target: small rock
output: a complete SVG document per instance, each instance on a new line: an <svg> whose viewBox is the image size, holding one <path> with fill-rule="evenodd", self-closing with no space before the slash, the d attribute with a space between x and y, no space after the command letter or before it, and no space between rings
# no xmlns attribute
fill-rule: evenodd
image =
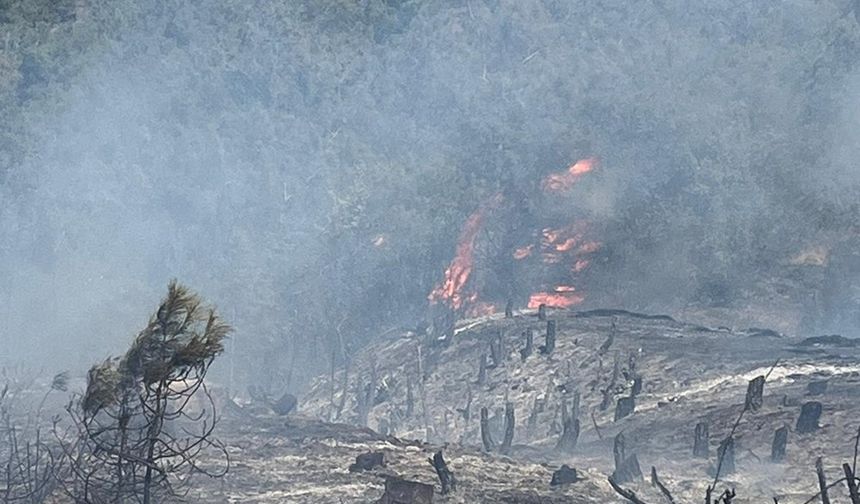
<svg viewBox="0 0 860 504"><path fill-rule="evenodd" d="M553 472L552 478L550 484L551 486L555 486L573 483L579 481L577 471L567 465L562 465L559 469Z"/></svg>

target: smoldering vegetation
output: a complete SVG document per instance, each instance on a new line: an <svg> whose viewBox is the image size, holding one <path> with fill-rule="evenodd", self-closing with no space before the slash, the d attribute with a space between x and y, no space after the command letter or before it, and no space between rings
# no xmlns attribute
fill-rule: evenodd
<svg viewBox="0 0 860 504"><path fill-rule="evenodd" d="M858 13L851 1L743 2L591 2L487 0L432 2L397 0L254 2L195 1L11 0L0 4L0 332L5 359L50 369L82 366L121 349L169 278L180 278L216 302L236 330L217 373L231 382L297 388L385 331L412 328L427 317L428 295L442 280L466 221L497 193L504 196L477 234L470 287L488 304L526 306L530 294L572 281L587 307L609 306L728 319L742 312L744 321L783 321L788 332L854 334L858 323L857 203ZM549 266L519 266L509 258L513 248L541 241L541 230L585 221L599 246L573 280ZM545 195L540 182L580 160L598 158L597 167L563 196Z"/></svg>

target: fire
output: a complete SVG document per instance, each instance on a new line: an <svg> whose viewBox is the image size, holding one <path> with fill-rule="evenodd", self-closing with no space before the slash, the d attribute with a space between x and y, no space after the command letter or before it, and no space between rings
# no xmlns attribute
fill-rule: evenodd
<svg viewBox="0 0 860 504"><path fill-rule="evenodd" d="M545 192L565 192L571 189L583 175L593 170L598 161L596 158L587 158L577 162L569 167L567 171L547 176L542 182L542 187Z"/></svg>
<svg viewBox="0 0 860 504"><path fill-rule="evenodd" d="M585 296L576 292L574 286L565 286L558 286L551 292L537 292L531 295L528 304L528 308L532 309L536 309L542 304L550 307L567 308L580 304L585 300Z"/></svg>
<svg viewBox="0 0 860 504"><path fill-rule="evenodd" d="M530 256L534 248L534 244L516 249L513 254L514 259L519 260L525 259Z"/></svg>
<svg viewBox="0 0 860 504"><path fill-rule="evenodd" d="M461 230L454 258L445 272L444 280L431 291L428 297L429 301L434 304L442 302L454 310L459 310L467 304L474 305L477 301L477 293L464 294L464 290L470 277L474 264L474 252L477 236L481 229L486 212L502 202L501 194L497 194L488 203L483 205L470 215L464 224Z"/></svg>

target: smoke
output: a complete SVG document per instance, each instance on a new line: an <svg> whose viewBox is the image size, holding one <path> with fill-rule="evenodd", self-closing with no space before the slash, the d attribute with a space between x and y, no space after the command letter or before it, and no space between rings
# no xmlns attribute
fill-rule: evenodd
<svg viewBox="0 0 860 504"><path fill-rule="evenodd" d="M469 0L457 3L383 2L164 2L78 2L76 16L46 36L48 50L17 30L3 57L18 62L15 127L22 129L24 152L5 174L0 213L0 320L4 356L52 368L79 365L119 351L145 321L170 278L176 277L219 305L237 330L230 354L242 368L288 368L281 355L314 354L334 340L367 338L376 327L415 321L453 253L459 227L485 197L510 188L532 196L542 178L588 156L601 158L600 168L582 180L562 206L573 215L587 217L603 234L604 249L585 277L590 302L655 310L743 303L773 278L782 278L788 256L846 227L817 219L825 210L848 222L857 185L857 92L852 67L858 29L834 5L809 1L777 6L709 2L707 6L683 6L665 2L613 8L548 1ZM316 362L295 373L307 375L320 371ZM812 314L809 328L825 326ZM813 280L798 289L821 289Z"/></svg>

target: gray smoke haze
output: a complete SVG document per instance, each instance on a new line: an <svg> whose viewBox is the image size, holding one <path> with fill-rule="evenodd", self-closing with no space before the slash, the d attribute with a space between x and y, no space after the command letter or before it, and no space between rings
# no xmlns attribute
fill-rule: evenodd
<svg viewBox="0 0 860 504"><path fill-rule="evenodd" d="M860 109L857 69L858 27L843 2L639 2L489 1L157 2L76 2L72 19L28 31L23 1L8 8L3 59L16 73L5 90L16 113L3 120L21 136L20 147L0 169L0 338L5 362L22 361L52 369L85 364L120 351L146 320L171 277L180 279L217 304L237 329L230 353L252 379L261 361L280 369L302 349L314 359L299 359L300 377L322 371L330 349L316 340L335 341L344 333L357 344L389 326L415 324L426 306L426 294L453 253L459 226L483 197L512 188L532 195L536 181L582 157L599 156L601 168L575 188L573 209L600 224L605 253L584 278L593 303L678 312L691 303L720 306L746 302L777 277L810 296L806 330L856 330L856 281L844 280L836 293L823 293L827 280L797 280L807 273L783 269L792 256L819 243L849 258L856 243ZM845 277L857 266L848 258L827 277ZM388 238L384 251L370 245L376 235Z"/></svg>

